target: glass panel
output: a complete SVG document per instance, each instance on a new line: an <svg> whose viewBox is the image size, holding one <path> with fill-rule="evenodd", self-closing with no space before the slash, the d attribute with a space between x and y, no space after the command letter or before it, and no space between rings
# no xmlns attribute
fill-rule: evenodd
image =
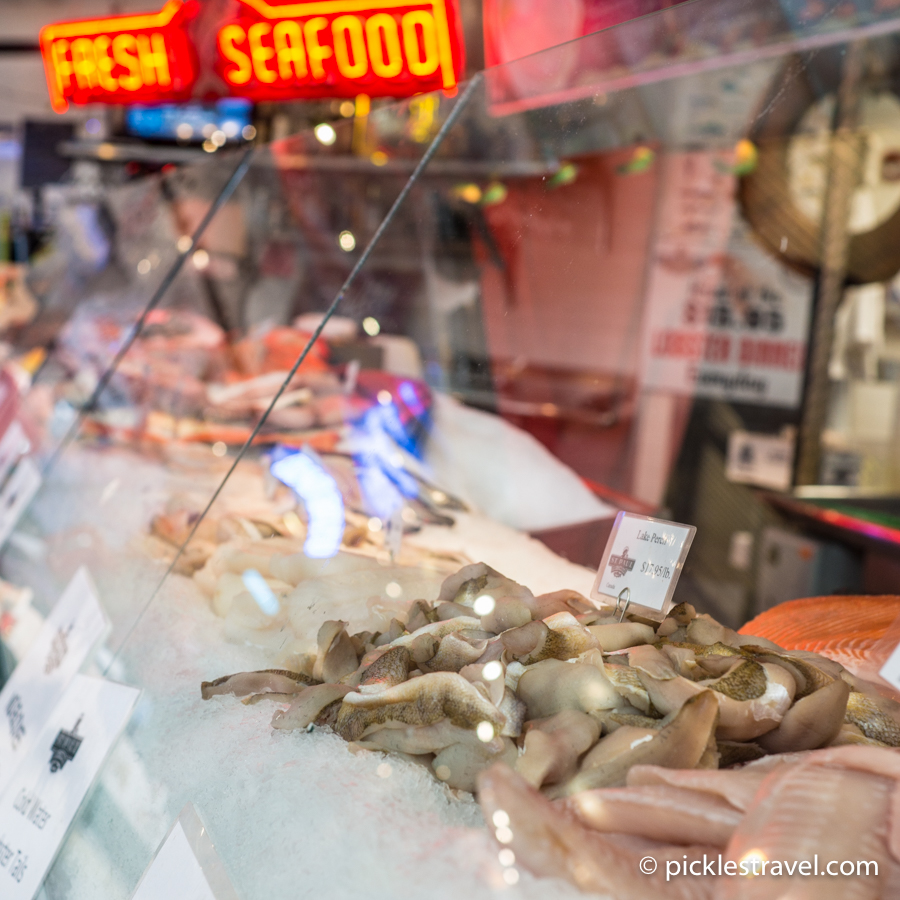
<svg viewBox="0 0 900 900"><path fill-rule="evenodd" d="M141 505L126 491L116 523L124 539L145 541L127 564L137 586L105 671L145 689L138 713L47 881L43 896L78 898L102 896L126 897L179 810L190 800L204 819L239 895L250 899L297 893L395 894L398 888L441 896L527 893L500 863L471 797L446 791L472 785L423 745L399 742L406 756L362 751L321 727L288 729L287 702L304 676L333 686L364 665L365 655L432 617L442 579L466 563L485 562L551 605L544 595L565 589L587 595L616 508L661 514L699 527L676 597L736 627L790 586L785 547L805 562L828 550L785 536L785 521L758 487L788 487L819 467L814 452L832 397L809 329L832 328L844 280L891 279L895 268L884 260L897 212L883 191L856 199L866 95L875 97L868 142L880 127L884 88L895 82L898 19L839 6L810 21L795 5L696 1L486 73L451 97L423 96L324 131L287 138L257 153L231 200L204 231L206 259L178 277L207 272L207 314L231 334L197 404L163 391L147 408L168 418L159 453L169 465ZM853 553L813 569L835 579L860 577ZM879 237L855 244L846 226L852 212ZM875 169L890 183L893 144L885 137ZM141 485L136 444L117 477ZM246 683L217 681L233 673L275 669ZM418 644L413 659L427 670L434 657Z"/></svg>

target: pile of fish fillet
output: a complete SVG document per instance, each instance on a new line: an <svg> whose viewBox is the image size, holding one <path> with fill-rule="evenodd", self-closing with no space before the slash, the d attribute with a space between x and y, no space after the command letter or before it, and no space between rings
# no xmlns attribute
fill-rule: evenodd
<svg viewBox="0 0 900 900"><path fill-rule="evenodd" d="M452 789L475 792L506 859L538 876L565 878L583 890L620 898L889 898L900 893L900 704L825 657L806 651L788 651L764 639L738 634L681 603L661 621L630 613L621 622L612 607L598 607L570 589L538 596L482 563L468 565L443 580L436 601L415 600L382 630L350 633L346 621L328 620L318 630L315 652L295 656L284 668L234 674L201 684L203 699L225 694L280 703L271 725L281 730L331 729L359 750L393 753L425 766ZM859 874L803 877L791 863L875 861ZM788 864L772 875L718 875L719 854L724 862L752 859ZM674 875L674 864L713 860L715 874ZM638 863L651 855L657 872L643 875Z"/></svg>

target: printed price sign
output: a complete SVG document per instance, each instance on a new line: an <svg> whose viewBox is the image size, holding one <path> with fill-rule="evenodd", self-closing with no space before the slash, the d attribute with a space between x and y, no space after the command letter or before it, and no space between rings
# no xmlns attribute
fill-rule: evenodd
<svg viewBox="0 0 900 900"><path fill-rule="evenodd" d="M137 689L78 674L72 682L31 747L29 753L0 797L0 895L6 900L32 900L39 889L77 812L118 736L128 720L139 693Z"/></svg>
<svg viewBox="0 0 900 900"><path fill-rule="evenodd" d="M88 658L108 627L108 623L87 570L82 567L76 573L45 622L33 645L15 669L0 694L0 795L4 790L73 678Z"/></svg>
<svg viewBox="0 0 900 900"><path fill-rule="evenodd" d="M205 828L202 824L193 805L189 803L185 806L132 895L132 900L170 900L173 896L183 900L237 900L237 896L230 882Z"/></svg>
<svg viewBox="0 0 900 900"><path fill-rule="evenodd" d="M624 594L630 604L665 613L670 606L676 585L696 531L695 527L622 511L618 513L592 589L592 597L596 599L617 599Z"/></svg>

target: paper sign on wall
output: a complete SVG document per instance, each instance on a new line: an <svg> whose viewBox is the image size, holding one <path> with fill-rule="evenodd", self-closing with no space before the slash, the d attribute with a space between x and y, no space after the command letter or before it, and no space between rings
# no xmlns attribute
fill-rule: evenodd
<svg viewBox="0 0 900 900"><path fill-rule="evenodd" d="M237 900L237 896L226 874L207 832L192 804L187 804L182 811L132 895L132 900L170 900L174 897L184 900Z"/></svg>
<svg viewBox="0 0 900 900"><path fill-rule="evenodd" d="M12 780L0 797L0 895L6 900L33 900L55 858L73 820L112 747L128 720L139 693L137 689L82 675L77 675L50 716Z"/></svg>
<svg viewBox="0 0 900 900"><path fill-rule="evenodd" d="M626 596L631 605L643 607L665 613L671 604L675 588L696 530L694 526L686 525L634 514L622 511L618 513L595 580L591 595L594 599L606 601Z"/></svg>
<svg viewBox="0 0 900 900"><path fill-rule="evenodd" d="M0 795L13 776L16 768L30 751L32 745L71 681L81 668L107 629L108 622L88 572L83 566L76 573L46 620L35 642L13 672L0 694Z"/></svg>

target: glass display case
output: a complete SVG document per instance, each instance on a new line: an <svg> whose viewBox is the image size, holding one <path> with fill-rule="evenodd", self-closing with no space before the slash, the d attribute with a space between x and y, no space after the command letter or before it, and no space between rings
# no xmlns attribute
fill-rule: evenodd
<svg viewBox="0 0 900 900"><path fill-rule="evenodd" d="M829 513L826 486L890 494L896 482L895 278L900 214L899 20L892 4L803 4L786 0L695 0L482 73L453 94L424 95L247 151L229 151L68 204L54 250L30 276L42 312L16 336L22 424L44 478L0 558L4 579L31 589L34 615L45 616L78 568L90 569L112 627L94 668L142 691L134 715L79 815L39 895L45 898L128 898L180 810L193 803L240 898L331 895L532 896L555 865L498 852L470 790L487 762L518 752L503 703L484 679L474 697L416 695L410 666L423 678L499 662L505 632L547 615L589 618L594 575L619 509L695 525L698 530L674 598L734 629L778 601L816 594L859 593L895 566L889 507L883 534L811 533L810 504ZM402 678L386 671L363 687L387 685L412 710L380 744L339 718L353 690L389 644L407 654ZM491 746L460 761L433 734L445 719ZM559 862L553 896L574 897L602 882ZM446 669L434 660L455 619L470 622ZM320 687L313 713L290 704L304 686ZM453 711L483 702L478 724Z"/></svg>

